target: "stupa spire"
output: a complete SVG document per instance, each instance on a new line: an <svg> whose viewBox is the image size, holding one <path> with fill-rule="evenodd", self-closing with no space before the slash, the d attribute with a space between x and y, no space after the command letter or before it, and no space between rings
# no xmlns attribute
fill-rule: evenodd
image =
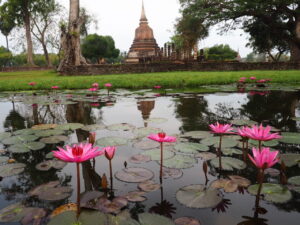
<svg viewBox="0 0 300 225"><path fill-rule="evenodd" d="M146 17L144 6L144 1L142 1L142 10L141 14L140 23L147 23L148 21Z"/></svg>

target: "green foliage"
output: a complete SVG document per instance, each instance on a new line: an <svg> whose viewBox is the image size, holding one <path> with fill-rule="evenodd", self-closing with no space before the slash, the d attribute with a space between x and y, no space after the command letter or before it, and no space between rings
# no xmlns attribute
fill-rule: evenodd
<svg viewBox="0 0 300 225"><path fill-rule="evenodd" d="M112 58L116 58L118 57L120 53L119 49L115 49L115 44L113 38L110 36L102 36L95 34L91 34L93 35L89 35L83 40L82 47L82 53L85 58L89 59L92 63L97 63L99 59L105 58L108 59Z"/></svg>
<svg viewBox="0 0 300 225"><path fill-rule="evenodd" d="M0 48L0 67L8 66L11 61L12 57L12 56L11 52L7 50L7 49L2 46Z"/></svg>
<svg viewBox="0 0 300 225"><path fill-rule="evenodd" d="M225 45L221 44L222 45L216 45L212 47L207 49L207 59L210 60L219 60L223 61L228 60L234 60L237 56L237 52L232 49L231 49L229 45Z"/></svg>
<svg viewBox="0 0 300 225"><path fill-rule="evenodd" d="M27 58L26 54L22 53L23 54L19 54L14 56L10 59L11 64L10 62L11 67L12 66L26 66L27 64ZM47 66L47 63L45 59L44 55L40 54L35 54L34 57L35 64L38 66ZM57 55L55 54L49 54L49 57L53 65L56 66L59 64L59 60Z"/></svg>

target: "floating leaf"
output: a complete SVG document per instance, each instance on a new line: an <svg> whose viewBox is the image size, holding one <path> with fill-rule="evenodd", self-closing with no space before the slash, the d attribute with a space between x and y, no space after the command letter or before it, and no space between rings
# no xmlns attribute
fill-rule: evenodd
<svg viewBox="0 0 300 225"><path fill-rule="evenodd" d="M65 212L70 211L77 212L77 204L73 203L70 203L60 206L53 211L50 216L52 218L59 215L60 214L61 214Z"/></svg>
<svg viewBox="0 0 300 225"><path fill-rule="evenodd" d="M154 123L159 124L164 123L168 121L168 119L164 118L149 118L151 119L147 119L146 122L150 123Z"/></svg>
<svg viewBox="0 0 300 225"><path fill-rule="evenodd" d="M129 131L134 129L136 127L132 125L127 123L121 123L119 124L114 124L107 126L107 129L111 131Z"/></svg>
<svg viewBox="0 0 300 225"><path fill-rule="evenodd" d="M293 177L292 177L288 179L288 183L291 184L300 186L300 176L295 176Z"/></svg>
<svg viewBox="0 0 300 225"><path fill-rule="evenodd" d="M153 150L148 150L141 153L141 155L149 156L151 159L152 160L160 160L161 158L161 150L159 149L151 149ZM163 159L169 159L174 157L175 155L175 153L169 150L165 149L163 151Z"/></svg>
<svg viewBox="0 0 300 225"><path fill-rule="evenodd" d="M279 176L280 175L280 171L277 169L271 168L266 169L264 170L264 174L267 174L273 177Z"/></svg>
<svg viewBox="0 0 300 225"><path fill-rule="evenodd" d="M9 138L11 135L11 133L5 132L4 133L0 133L0 142L5 139Z"/></svg>
<svg viewBox="0 0 300 225"><path fill-rule="evenodd" d="M128 202L128 201L126 198L122 197L116 197L112 200L110 200L103 196L104 197L99 198L99 199L96 204L96 208L105 213L114 213L116 214L120 212L120 210L126 206L127 206Z"/></svg>
<svg viewBox="0 0 300 225"><path fill-rule="evenodd" d="M216 158L217 156L216 154L209 152L202 152L195 155L196 158L200 158L206 161L209 160Z"/></svg>
<svg viewBox="0 0 300 225"><path fill-rule="evenodd" d="M200 223L197 219L189 217L179 217L181 218L177 218L174 222L175 222L175 225L200 225Z"/></svg>
<svg viewBox="0 0 300 225"><path fill-rule="evenodd" d="M51 152L47 153L45 157L47 158L45 159L53 159L54 157L52 150Z"/></svg>
<svg viewBox="0 0 300 225"><path fill-rule="evenodd" d="M223 170L232 171L235 169L245 169L246 167L246 166L245 162L241 161L241 160L229 157L222 157L222 168ZM215 158L215 159L210 160L210 163L213 167L218 168L219 168L219 158Z"/></svg>
<svg viewBox="0 0 300 225"><path fill-rule="evenodd" d="M23 172L25 167L26 167L26 165L22 163L12 163L14 164L10 164L2 165L0 167L0 177L6 177L13 176L19 174Z"/></svg>
<svg viewBox="0 0 300 225"><path fill-rule="evenodd" d="M149 180L144 182L139 184L138 187L140 189L143 191L148 192L152 192L157 190L160 189L161 185Z"/></svg>
<svg viewBox="0 0 300 225"><path fill-rule="evenodd" d="M8 162L9 158L9 157L4 156L0 156L0 164Z"/></svg>
<svg viewBox="0 0 300 225"><path fill-rule="evenodd" d="M129 159L129 162L139 164L151 161L151 157L146 155L138 154L133 156Z"/></svg>
<svg viewBox="0 0 300 225"><path fill-rule="evenodd" d="M198 151L208 151L209 149L210 148L206 145L201 144L197 143L181 143L177 144L173 147L178 151L184 153L195 154L200 152Z"/></svg>
<svg viewBox="0 0 300 225"><path fill-rule="evenodd" d="M82 207L91 208L93 208L93 206L97 200L99 198L103 196L103 193L98 191L90 191L86 192L82 194L81 193L80 202Z"/></svg>
<svg viewBox="0 0 300 225"><path fill-rule="evenodd" d="M134 132L137 137L138 138L142 138L147 136L153 133L157 133L161 132L161 129L157 128L147 127L143 127L141 128L137 128Z"/></svg>
<svg viewBox="0 0 300 225"><path fill-rule="evenodd" d="M229 155L230 156L234 154L236 154L240 155L244 153L240 150L232 148L226 148L221 150L224 155Z"/></svg>
<svg viewBox="0 0 300 225"><path fill-rule="evenodd" d="M279 141L275 140L273 140L269 141L263 142L263 146L270 147L274 147L278 145L279 145Z"/></svg>
<svg viewBox="0 0 300 225"><path fill-rule="evenodd" d="M58 144L62 142L66 142L69 138L66 136L59 135L57 136L53 136L45 138L42 138L40 141L46 144Z"/></svg>
<svg viewBox="0 0 300 225"><path fill-rule="evenodd" d="M30 151L30 150L34 150L34 151L43 149L46 145L44 143L40 142L31 142L27 143L21 143L13 145L11 145L8 149L10 152L15 153L26 153Z"/></svg>
<svg viewBox="0 0 300 225"><path fill-rule="evenodd" d="M189 131L191 132L187 132L180 136L183 137L188 137L196 139L203 139L213 137L213 134L211 132L207 131Z"/></svg>
<svg viewBox="0 0 300 225"><path fill-rule="evenodd" d="M183 171L180 169L169 168L163 167L163 178L172 178L177 179L183 176Z"/></svg>
<svg viewBox="0 0 300 225"><path fill-rule="evenodd" d="M235 140L232 138L224 136L222 139L222 148L231 148L237 146L239 142L236 140ZM219 148L219 140L218 142L214 144L215 149L216 148ZM237 135L236 137L238 137Z"/></svg>
<svg viewBox="0 0 300 225"><path fill-rule="evenodd" d="M40 224L42 219L42 218L46 216L46 211L44 209L40 208L30 208L26 214L21 221L21 223L22 225L35 224Z"/></svg>
<svg viewBox="0 0 300 225"><path fill-rule="evenodd" d="M230 179L237 184L238 184L239 187L247 187L251 184L250 180L247 179L243 177L235 175L233 175L229 176Z"/></svg>
<svg viewBox="0 0 300 225"><path fill-rule="evenodd" d="M206 138L200 141L202 142L199 143L209 146L211 146L217 143L219 143L220 139L219 137L208 137L210 138Z"/></svg>
<svg viewBox="0 0 300 225"><path fill-rule="evenodd" d="M143 140L145 141L141 141L134 144L134 147L138 149L145 150L147 150L159 147L160 145L159 143L151 140Z"/></svg>
<svg viewBox="0 0 300 225"><path fill-rule="evenodd" d="M238 184L231 180L227 179L219 179L217 180L216 180L211 183L211 187L217 189L224 189L225 192L231 193L237 191L238 187Z"/></svg>
<svg viewBox="0 0 300 225"><path fill-rule="evenodd" d="M52 218L47 225L75 225L77 222L76 212L72 211L67 211L65 212L60 214Z"/></svg>
<svg viewBox="0 0 300 225"><path fill-rule="evenodd" d="M56 127L56 129L61 130L67 130L65 131L72 130L76 130L81 128L85 125L78 123L69 123L65 124L59 125Z"/></svg>
<svg viewBox="0 0 300 225"><path fill-rule="evenodd" d="M56 169L60 169L64 168L67 164L67 163L60 160L47 160L49 161L45 161L40 163L36 165L36 169L42 171L47 171L51 169L52 168Z"/></svg>
<svg viewBox="0 0 300 225"><path fill-rule="evenodd" d="M119 137L105 137L98 139L96 142L97 145L102 147L109 146L115 146L126 145L128 143L128 139L123 138Z"/></svg>
<svg viewBox="0 0 300 225"><path fill-rule="evenodd" d="M300 133L287 132L283 132L281 133L282 137L279 141L280 142L288 144L300 144Z"/></svg>
<svg viewBox="0 0 300 225"><path fill-rule="evenodd" d="M36 140L40 137L38 137L34 135L19 135L17 136L13 136L2 140L2 143L6 145L10 145L15 144L26 142L31 142Z"/></svg>
<svg viewBox="0 0 300 225"><path fill-rule="evenodd" d="M148 199L142 195L145 195L146 193L147 192L139 191L133 191L131 192L130 192L123 196L129 201L132 202L142 202Z"/></svg>
<svg viewBox="0 0 300 225"><path fill-rule="evenodd" d="M265 200L276 203L284 203L288 201L292 198L292 194L291 193L287 188L282 186L278 184L268 183L263 183L262 189L260 193L264 195ZM259 186L260 185L256 184L248 187L248 192L253 195L257 195L258 190Z"/></svg>
<svg viewBox="0 0 300 225"><path fill-rule="evenodd" d="M23 130L18 130L14 132L14 135L32 135L36 133L36 130L30 129L21 129Z"/></svg>
<svg viewBox="0 0 300 225"><path fill-rule="evenodd" d="M140 224L141 225L174 225L173 221L166 217L157 214L145 213L141 213L143 214L139 214L138 216Z"/></svg>
<svg viewBox="0 0 300 225"><path fill-rule="evenodd" d="M177 192L176 195L176 199L182 204L188 207L195 208L210 208L214 207L220 203L222 199L220 192L216 189L210 188L207 189L204 185L191 185L180 188Z"/></svg>
<svg viewBox="0 0 300 225"><path fill-rule="evenodd" d="M251 120L235 119L236 120L232 120L231 123L231 124L239 126L251 126L257 124L257 122Z"/></svg>
<svg viewBox="0 0 300 225"><path fill-rule="evenodd" d="M163 165L168 168L171 168L182 169L194 167L192 166L197 162L196 159L190 156L182 155L174 155L176 156L170 159L166 160L165 160Z"/></svg>
<svg viewBox="0 0 300 225"><path fill-rule="evenodd" d="M105 129L105 125L99 124L95 124L91 125L87 125L81 128L83 130L90 132L94 131L99 130Z"/></svg>
<svg viewBox="0 0 300 225"><path fill-rule="evenodd" d="M291 153L287 154L281 154L280 156L280 160L284 162L284 163L287 167L291 167L297 165L298 165L299 168L300 166L300 154L294 154Z"/></svg>
<svg viewBox="0 0 300 225"><path fill-rule="evenodd" d="M40 125L35 125L31 128L34 130L43 130L54 129L59 125L55 124L38 124Z"/></svg>
<svg viewBox="0 0 300 225"><path fill-rule="evenodd" d="M62 130L52 129L50 130L43 130L36 133L35 134L36 136L41 137L47 137L60 135L64 134L64 131Z"/></svg>
<svg viewBox="0 0 300 225"><path fill-rule="evenodd" d="M32 208L25 208L25 206L20 203L16 203L11 205L10 205L0 210L0 222L8 223L11 222L17 222L21 220L31 209Z"/></svg>
<svg viewBox="0 0 300 225"><path fill-rule="evenodd" d="M115 177L120 180L122 181L132 183L130 182L137 183L138 183L146 181L152 179L154 175L153 172L147 169L138 167L132 167L130 168L125 168L120 171L116 172Z"/></svg>

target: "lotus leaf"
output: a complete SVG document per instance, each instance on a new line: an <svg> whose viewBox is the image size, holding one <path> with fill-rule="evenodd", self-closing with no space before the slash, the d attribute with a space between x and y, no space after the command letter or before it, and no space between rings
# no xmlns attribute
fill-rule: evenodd
<svg viewBox="0 0 300 225"><path fill-rule="evenodd" d="M142 195L145 195L146 193L147 192L139 191L133 191L131 192L130 192L123 196L129 201L132 202L142 202L148 199Z"/></svg>
<svg viewBox="0 0 300 225"><path fill-rule="evenodd" d="M52 168L56 169L60 169L64 168L67 164L67 163L60 160L47 160L49 161L45 161L40 163L36 165L36 169L42 171L47 171L51 169Z"/></svg>
<svg viewBox="0 0 300 225"><path fill-rule="evenodd" d="M96 208L105 213L112 213L116 214L120 212L120 210L126 206L127 206L128 202L128 201L126 198L122 197L116 197L111 200L108 199L104 196L98 200L96 204Z"/></svg>
<svg viewBox="0 0 300 225"><path fill-rule="evenodd" d="M202 152L195 155L196 158L200 158L206 161L206 160L210 160L216 158L217 156L216 154L209 152Z"/></svg>
<svg viewBox="0 0 300 225"><path fill-rule="evenodd" d="M13 222L17 222L21 220L27 213L29 213L32 208L27 208L23 205L20 203L17 203L10 205L0 210L0 222L6 223Z"/></svg>
<svg viewBox="0 0 300 225"><path fill-rule="evenodd" d="M146 181L152 179L154 175L153 172L147 169L139 167L131 167L129 168L125 168L120 171L116 172L115 175L116 178L122 181L132 183L138 183Z"/></svg>
<svg viewBox="0 0 300 225"><path fill-rule="evenodd" d="M275 140L273 140L271 141L263 142L263 146L270 147L275 147L275 146L279 145L279 141Z"/></svg>
<svg viewBox="0 0 300 225"><path fill-rule="evenodd" d="M6 145L10 145L26 142L31 142L36 140L40 137L38 137L34 135L20 135L16 136L13 136L2 140L2 143Z"/></svg>
<svg viewBox="0 0 300 225"><path fill-rule="evenodd" d="M144 127L140 128L137 128L134 132L137 138L142 138L147 136L153 133L157 133L161 132L161 129L157 128L149 127Z"/></svg>
<svg viewBox="0 0 300 225"><path fill-rule="evenodd" d="M230 156L234 154L236 154L240 155L244 153L240 150L232 148L224 148L226 149L222 149L222 153L225 155L229 155Z"/></svg>
<svg viewBox="0 0 300 225"><path fill-rule="evenodd" d="M53 136L60 135L64 134L64 131L62 130L53 129L49 130L43 130L36 133L35 134L36 136L41 137L48 137Z"/></svg>
<svg viewBox="0 0 300 225"><path fill-rule="evenodd" d="M98 139L96 142L97 145L102 147L109 146L115 146L126 145L128 143L128 139L127 139L120 137L105 137Z"/></svg>
<svg viewBox="0 0 300 225"><path fill-rule="evenodd" d="M134 129L136 127L130 124L125 123L121 123L119 124L114 124L107 126L107 129L111 131L129 131Z"/></svg>
<svg viewBox="0 0 300 225"><path fill-rule="evenodd" d="M66 142L69 138L66 136L59 135L57 136L53 136L45 138L42 138L40 141L46 144L58 144L62 142Z"/></svg>
<svg viewBox="0 0 300 225"><path fill-rule="evenodd" d="M145 150L147 150L159 147L160 145L159 143L151 140L143 140L145 141L141 141L134 144L134 147L138 149Z"/></svg>
<svg viewBox="0 0 300 225"><path fill-rule="evenodd" d="M168 168L182 169L194 167L192 166L198 161L193 157L185 155L174 155L176 156L170 159L166 160L165 160L163 165Z"/></svg>
<svg viewBox="0 0 300 225"><path fill-rule="evenodd" d="M6 177L13 176L19 174L23 172L25 167L26 167L26 165L22 163L12 163L14 164L10 164L2 165L0 167L0 177Z"/></svg>
<svg viewBox="0 0 300 225"><path fill-rule="evenodd" d="M31 210L28 210L28 211L21 221L21 224L27 225L28 224L40 224L43 217L45 217L47 213L46 212L44 209L40 208L28 208Z"/></svg>
<svg viewBox="0 0 300 225"><path fill-rule="evenodd" d="M178 151L184 153L195 154L200 152L198 151L208 151L209 149L210 148L206 145L201 144L197 143L181 143L177 144L173 147Z"/></svg>
<svg viewBox="0 0 300 225"><path fill-rule="evenodd" d="M61 130L67 130L65 131L72 130L76 130L81 128L85 125L78 123L69 123L65 124L59 125L56 127L56 129Z"/></svg>
<svg viewBox="0 0 300 225"><path fill-rule="evenodd" d="M55 124L38 124L40 125L35 125L31 128L34 130L43 130L54 129L59 125Z"/></svg>
<svg viewBox="0 0 300 225"><path fill-rule="evenodd" d="M280 138L279 140L280 142L288 144L300 144L300 133L284 132L281 134L282 136L281 140Z"/></svg>
<svg viewBox="0 0 300 225"><path fill-rule="evenodd" d="M163 167L163 178L172 178L177 179L183 176L183 171L180 169L169 168Z"/></svg>
<svg viewBox="0 0 300 225"><path fill-rule="evenodd" d="M211 146L217 143L219 143L220 139L220 137L208 137L210 138L206 138L200 141L202 142L199 143L209 146Z"/></svg>
<svg viewBox="0 0 300 225"><path fill-rule="evenodd" d="M284 203L288 201L292 198L292 194L291 193L287 188L282 186L279 184L267 183L263 183L262 189L261 192L264 196L265 200L276 203ZM256 185L252 185L248 187L248 192L253 195L257 195L258 190L259 186L257 183Z"/></svg>
<svg viewBox="0 0 300 225"><path fill-rule="evenodd" d="M44 143L40 142L31 142L27 143L21 143L13 145L11 145L8 149L10 152L15 153L25 153L31 151L29 150L34 150L34 151L43 149L46 145Z"/></svg>
<svg viewBox="0 0 300 225"><path fill-rule="evenodd" d="M147 150L141 153L141 155L148 156L152 157L151 158L151 160L160 160L161 158L161 150L159 149L154 149L150 150ZM170 159L174 157L175 155L175 153L169 150L165 149L164 151L163 149L163 159Z"/></svg>
<svg viewBox="0 0 300 225"><path fill-rule="evenodd" d="M139 154L132 156L129 160L129 162L138 164L147 162L151 161L151 157L146 155Z"/></svg>
<svg viewBox="0 0 300 225"><path fill-rule="evenodd" d="M222 157L222 168L223 170L232 171L235 169L241 170L239 169L244 169L246 168L246 164L242 161L241 160L229 157ZM213 158L215 159L210 160L210 163L213 167L218 168L219 168L219 159L217 158Z"/></svg>
<svg viewBox="0 0 300 225"><path fill-rule="evenodd" d="M281 154L280 156L280 160L284 162L284 163L287 167L291 167L297 165L298 165L299 168L300 166L300 154L294 154L291 153L287 154Z"/></svg>
<svg viewBox="0 0 300 225"><path fill-rule="evenodd" d="M210 208L214 207L219 204L222 200L221 193L216 189L212 188L208 188L208 189L203 185L190 185L181 188L177 191L176 195L176 199L182 204L188 207L193 208Z"/></svg>
<svg viewBox="0 0 300 225"><path fill-rule="evenodd" d="M213 136L213 134L208 131L189 131L191 132L187 132L180 136L183 137L190 137L196 139L201 139L208 138Z"/></svg>
<svg viewBox="0 0 300 225"><path fill-rule="evenodd" d="M161 185L149 180L144 182L139 184L138 187L140 189L143 191L148 192L152 192L157 190L160 189Z"/></svg>
<svg viewBox="0 0 300 225"><path fill-rule="evenodd" d="M295 176L293 177L292 177L288 179L288 183L291 184L300 186L300 176Z"/></svg>
<svg viewBox="0 0 300 225"><path fill-rule="evenodd" d="M181 218L177 218L174 222L175 222L175 225L200 225L200 223L197 219L189 217L179 217Z"/></svg>
<svg viewBox="0 0 300 225"><path fill-rule="evenodd" d="M21 129L23 130L18 130L14 132L14 135L32 135L36 133L36 130L30 129Z"/></svg>
<svg viewBox="0 0 300 225"><path fill-rule="evenodd" d="M235 119L236 120L232 120L231 123L232 124L239 126L251 126L257 124L257 122L251 120Z"/></svg>
<svg viewBox="0 0 300 225"><path fill-rule="evenodd" d="M173 221L166 217L157 214L145 213L141 213L143 214L139 214L138 216L140 224L141 225L159 225L157 224L164 225L175 225Z"/></svg>
<svg viewBox="0 0 300 225"><path fill-rule="evenodd" d="M146 122L150 123L154 123L159 124L164 123L168 121L168 119L164 118L149 118L151 119L147 119Z"/></svg>
<svg viewBox="0 0 300 225"><path fill-rule="evenodd" d="M238 187L238 184L231 180L227 179L219 179L217 180L216 180L211 183L211 187L217 189L224 189L225 192L231 193L237 191Z"/></svg>
<svg viewBox="0 0 300 225"><path fill-rule="evenodd" d="M11 135L11 133L7 132L3 132L5 133L0 133L0 142L4 139L6 139L10 137Z"/></svg>
<svg viewBox="0 0 300 225"><path fill-rule="evenodd" d="M0 156L0 164L8 162L9 158L9 157L4 156Z"/></svg>
<svg viewBox="0 0 300 225"><path fill-rule="evenodd" d="M105 129L105 125L99 124L95 124L91 125L87 125L81 128L83 130L90 132L94 131L99 130Z"/></svg>

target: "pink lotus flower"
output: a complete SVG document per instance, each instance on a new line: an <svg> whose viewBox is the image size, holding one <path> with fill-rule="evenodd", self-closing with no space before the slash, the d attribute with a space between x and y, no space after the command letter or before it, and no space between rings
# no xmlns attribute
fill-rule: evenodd
<svg viewBox="0 0 300 225"><path fill-rule="evenodd" d="M266 83L268 81L264 79L262 79L255 82L260 83Z"/></svg>
<svg viewBox="0 0 300 225"><path fill-rule="evenodd" d="M147 137L150 139L158 142L176 142L176 137L170 136L166 136L166 133L160 132L162 133L155 134L151 134Z"/></svg>
<svg viewBox="0 0 300 225"><path fill-rule="evenodd" d="M252 77L251 75L250 80L256 80L257 78L253 76Z"/></svg>
<svg viewBox="0 0 300 225"><path fill-rule="evenodd" d="M253 154L253 158L251 155L248 155L250 159L254 164L257 168L263 169L263 170L271 167L276 164L279 160L277 159L278 151L274 151L272 152L271 153L270 148L263 148L262 151L259 151L259 149L253 148L252 150Z"/></svg>
<svg viewBox="0 0 300 225"><path fill-rule="evenodd" d="M225 133L229 134L232 133L233 128L231 126L233 125L229 124L219 124L218 121L215 125L213 124L209 125L210 129L211 129L212 133L221 134L227 134Z"/></svg>
<svg viewBox="0 0 300 225"><path fill-rule="evenodd" d="M57 86L53 86L50 88L55 89L59 89L59 87Z"/></svg>
<svg viewBox="0 0 300 225"><path fill-rule="evenodd" d="M157 86L152 87L155 89L161 89L161 86L157 85Z"/></svg>
<svg viewBox="0 0 300 225"><path fill-rule="evenodd" d="M240 80L246 80L248 78L244 77L241 77Z"/></svg>
<svg viewBox="0 0 300 225"><path fill-rule="evenodd" d="M246 133L247 127L241 127L243 128L239 128L237 131L237 134L242 137L244 138L248 137Z"/></svg>
<svg viewBox="0 0 300 225"><path fill-rule="evenodd" d="M245 81L246 80L241 80L241 79L237 81L240 83L244 83Z"/></svg>
<svg viewBox="0 0 300 225"><path fill-rule="evenodd" d="M112 160L114 156L116 148L115 146L108 146L102 149L105 153L105 155L108 160Z"/></svg>
<svg viewBox="0 0 300 225"><path fill-rule="evenodd" d="M112 87L112 84L110 83L107 83L103 86L110 88L108 87Z"/></svg>
<svg viewBox="0 0 300 225"><path fill-rule="evenodd" d="M98 147L93 147L92 144L88 143L82 143L78 145L74 144L73 147L67 145L66 148L67 149L60 148L62 147L57 147L59 151L53 151L55 157L61 160L68 162L73 162L80 163L104 154L104 152L102 151L98 151Z"/></svg>
<svg viewBox="0 0 300 225"><path fill-rule="evenodd" d="M92 92L95 92L99 89L97 88L89 88L88 90Z"/></svg>
<svg viewBox="0 0 300 225"><path fill-rule="evenodd" d="M270 133L271 128L270 126L264 127L263 128L262 123L259 127L255 125L251 128L247 128L243 131L247 134L248 138L260 141L270 141L270 140L282 138L278 133Z"/></svg>
<svg viewBox="0 0 300 225"><path fill-rule="evenodd" d="M99 88L99 84L97 83L93 83L92 86L94 88Z"/></svg>
<svg viewBox="0 0 300 225"><path fill-rule="evenodd" d="M28 84L28 85L33 86L37 85L36 84L36 82L31 82L29 83Z"/></svg>

